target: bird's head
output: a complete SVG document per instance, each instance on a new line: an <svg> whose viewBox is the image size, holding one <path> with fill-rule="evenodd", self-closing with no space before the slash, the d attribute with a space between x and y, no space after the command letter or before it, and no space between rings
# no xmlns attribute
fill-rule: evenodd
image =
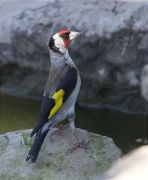
<svg viewBox="0 0 148 180"><path fill-rule="evenodd" d="M79 35L83 33L77 32L66 30L61 30L50 38L48 47L55 52L62 54L64 54L68 48L70 41L72 40Z"/></svg>

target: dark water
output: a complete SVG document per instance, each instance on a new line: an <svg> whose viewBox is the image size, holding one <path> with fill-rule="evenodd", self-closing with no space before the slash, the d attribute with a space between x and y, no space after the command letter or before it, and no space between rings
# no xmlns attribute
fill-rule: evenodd
<svg viewBox="0 0 148 180"><path fill-rule="evenodd" d="M102 110L97 110L84 108L76 106L76 127L82 128L94 133L98 133L102 135L107 136L113 139L116 145L121 149L124 154L135 148L145 144L145 140L147 137L147 122L148 118L147 115L131 115L106 109ZM12 131L23 129L33 128L37 121L39 116L40 108L41 101L15 97L6 95L1 95L0 120L0 134ZM139 143L134 140L139 139Z"/></svg>

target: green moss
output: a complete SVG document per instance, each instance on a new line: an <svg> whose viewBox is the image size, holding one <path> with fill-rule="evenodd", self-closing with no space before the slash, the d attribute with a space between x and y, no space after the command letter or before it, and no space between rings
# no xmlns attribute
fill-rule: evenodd
<svg viewBox="0 0 148 180"><path fill-rule="evenodd" d="M24 140L24 144L27 146L31 146L33 144L34 140L34 138L32 137L30 137L30 133L28 132L24 132L26 131L22 132L22 135Z"/></svg>
<svg viewBox="0 0 148 180"><path fill-rule="evenodd" d="M89 138L93 138L94 142L94 146L91 151L90 156L91 160L92 158L93 160L95 163L95 164L98 168L97 170L99 173L100 174L106 171L107 170L108 170L112 163L112 160L107 158L105 149L107 149L107 144L105 143L106 137L99 135L91 133L89 133ZM95 153L94 151L95 148Z"/></svg>
<svg viewBox="0 0 148 180"><path fill-rule="evenodd" d="M65 161L65 157L62 155L58 157L58 159L59 167L64 168L66 168L67 167Z"/></svg>
<svg viewBox="0 0 148 180"><path fill-rule="evenodd" d="M46 154L46 158L44 155L40 154L41 156L36 163L26 162L25 159L29 149L33 142L35 138L30 138L30 131L20 131L19 135L21 135L24 139L25 149L23 144L21 145L19 150L22 150L23 152L19 151L15 156L14 154L6 161L3 169L5 169L4 171L0 171L3 179L12 179L19 180L17 179L25 180L23 179L34 180L54 180L65 179L69 177L73 180L73 179L84 180L88 180L95 175L95 177L98 177L109 168L113 160L108 154L109 148L108 148L110 140L107 140L107 137L90 133L89 135L89 139L93 139L89 145L92 148L82 151L74 151L71 155L67 156L62 151L66 151L68 144L64 145L59 148L54 149L51 158L48 157L49 150L46 148L47 144L45 142L45 146L43 148ZM75 163L78 162L78 166L76 168ZM81 155L85 157L81 158ZM10 152L11 155L11 149ZM59 147L59 143L58 146Z"/></svg>
<svg viewBox="0 0 148 180"><path fill-rule="evenodd" d="M99 153L103 148L104 150L105 144L104 143L105 137L92 133L89 133L89 138L92 139L93 139L94 143L93 143L96 150L98 150Z"/></svg>
<svg viewBox="0 0 148 180"><path fill-rule="evenodd" d="M7 147L9 143L9 138L6 136L1 136L0 141L0 154L1 156Z"/></svg>
<svg viewBox="0 0 148 180"><path fill-rule="evenodd" d="M7 174L1 174L1 178L7 180L11 179L20 180L20 179L21 178L21 180L26 180L26 178L25 177L19 177L21 176L19 174L15 173L13 175Z"/></svg>

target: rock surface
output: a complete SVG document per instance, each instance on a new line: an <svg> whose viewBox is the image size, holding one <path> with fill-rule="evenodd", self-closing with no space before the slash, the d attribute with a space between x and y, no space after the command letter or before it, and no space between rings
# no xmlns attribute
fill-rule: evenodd
<svg viewBox="0 0 148 180"><path fill-rule="evenodd" d="M50 36L61 29L66 29L82 31L83 35L75 40L70 47L70 54L80 71L82 79L82 85L79 97L79 103L83 105L93 105L101 107L108 105L129 111L138 112L147 112L147 107L140 95L140 73L143 66L147 63L148 59L148 2L143 0L139 1L105 0L93 0L89 1L85 0L67 1L60 0L42 1L28 1L24 3L20 0L16 2L12 0L10 1L2 1L1 6L1 19L0 58L2 81L1 90L5 92L11 93L32 95L41 97L47 79L49 67L49 54L47 48L47 44Z"/></svg>
<svg viewBox="0 0 148 180"><path fill-rule="evenodd" d="M31 145L34 139L29 137L31 130L27 130L5 133L7 134L0 135L0 160L1 164L0 173L0 179L3 180L11 179L20 180L35 180L39 179L50 180L63 180L67 179L72 180L78 180L95 179L101 177L104 173L111 165L115 161L121 156L121 152L115 145L112 139L107 137L95 134L89 133L85 131L80 129L76 129L77 136L82 139L91 139L95 140L90 143L90 148L86 150L80 148L66 156L66 150L72 147L75 141L74 140L70 129L66 129L53 137L53 141L51 143L50 140L49 133L45 140L36 163L26 162L25 160ZM52 131L56 129L52 129Z"/></svg>
<svg viewBox="0 0 148 180"><path fill-rule="evenodd" d="M106 176L102 179L101 180L111 179L118 180L123 180L127 179L134 180L146 180L148 176L147 168L148 166L148 146L143 146L133 151L125 156L121 159L116 162L115 163L109 171L108 171Z"/></svg>
<svg viewBox="0 0 148 180"><path fill-rule="evenodd" d="M144 66L141 73L141 94L143 98L147 101L148 101L148 64Z"/></svg>

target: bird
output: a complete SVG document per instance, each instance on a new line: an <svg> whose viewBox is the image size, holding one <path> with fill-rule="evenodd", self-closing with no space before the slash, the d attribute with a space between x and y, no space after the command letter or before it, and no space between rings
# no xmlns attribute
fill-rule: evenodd
<svg viewBox="0 0 148 180"><path fill-rule="evenodd" d="M76 66L70 56L68 52L68 47L71 41L78 36L82 34L81 32L78 32L66 30L61 30L51 37L49 41L48 47L50 55L50 69L48 78L45 87L42 100L40 114L39 119L37 123L31 133L31 137L36 134L34 142L27 156L26 161L31 160L33 164L37 160L39 153L40 149L46 136L49 131L53 126L67 118L68 118L70 127L72 132L75 136L77 141L76 145L69 150L75 150L77 147L86 148L87 143L84 143L84 141L80 142L75 132L75 122L74 124L75 116L75 105L81 85L81 81L80 74Z"/></svg>

